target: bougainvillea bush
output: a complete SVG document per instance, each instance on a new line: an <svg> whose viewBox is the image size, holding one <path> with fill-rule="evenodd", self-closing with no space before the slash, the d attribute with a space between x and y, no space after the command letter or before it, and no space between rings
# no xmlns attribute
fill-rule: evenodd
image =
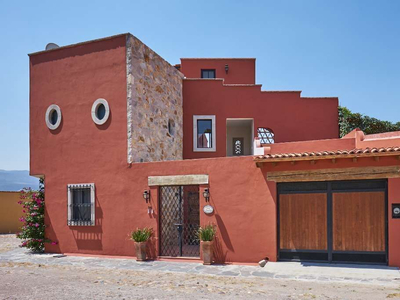
<svg viewBox="0 0 400 300"><path fill-rule="evenodd" d="M45 213L44 188L43 180L41 178L38 191L34 191L29 188L26 188L21 191L19 204L22 204L24 216L19 219L23 224L21 231L16 236L22 240L21 247L25 247L34 252L44 252L44 243L50 243L55 244L57 243L45 238L45 234L44 213Z"/></svg>

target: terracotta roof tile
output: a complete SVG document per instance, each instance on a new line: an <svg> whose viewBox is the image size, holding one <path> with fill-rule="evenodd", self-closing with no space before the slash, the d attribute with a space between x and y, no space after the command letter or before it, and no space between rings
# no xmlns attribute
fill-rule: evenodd
<svg viewBox="0 0 400 300"><path fill-rule="evenodd" d="M378 153L400 152L400 146L394 146L392 147L368 148L347 150L327 151L304 152L298 153L289 153L267 154L263 155L255 156L254 160L279 159L287 159L289 160L295 158L305 158L316 157L333 156L348 155L352 155L356 156L358 155Z"/></svg>

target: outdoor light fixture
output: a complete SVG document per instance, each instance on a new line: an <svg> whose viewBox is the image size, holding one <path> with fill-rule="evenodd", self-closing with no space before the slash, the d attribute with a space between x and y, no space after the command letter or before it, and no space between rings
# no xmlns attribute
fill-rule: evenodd
<svg viewBox="0 0 400 300"><path fill-rule="evenodd" d="M228 64L225 64L225 70L227 74L229 69L229 68Z"/></svg>
<svg viewBox="0 0 400 300"><path fill-rule="evenodd" d="M149 190L145 190L143 193L143 198L145 199L146 203L149 203L150 197L150 192Z"/></svg>
<svg viewBox="0 0 400 300"><path fill-rule="evenodd" d="M209 200L210 195L209 190L208 188L205 188L203 192L203 196L205 199L207 203Z"/></svg>

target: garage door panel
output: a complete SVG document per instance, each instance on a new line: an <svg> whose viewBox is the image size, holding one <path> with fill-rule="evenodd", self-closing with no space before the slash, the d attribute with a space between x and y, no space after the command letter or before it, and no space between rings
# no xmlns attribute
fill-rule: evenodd
<svg viewBox="0 0 400 300"><path fill-rule="evenodd" d="M324 193L305 193L301 194L286 194L280 195L280 249L301 250L327 250L327 195Z"/></svg>
<svg viewBox="0 0 400 300"><path fill-rule="evenodd" d="M385 192L360 192L338 193L333 193L333 205L332 209L333 219L333 251L362 251L381 252L385 251Z"/></svg>

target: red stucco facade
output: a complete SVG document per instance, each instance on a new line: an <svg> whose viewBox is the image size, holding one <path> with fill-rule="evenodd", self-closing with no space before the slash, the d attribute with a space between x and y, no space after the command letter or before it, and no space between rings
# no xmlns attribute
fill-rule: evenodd
<svg viewBox="0 0 400 300"><path fill-rule="evenodd" d="M50 239L58 241L58 245L46 245L46 251L53 252L135 256L134 247L128 236L135 227L153 227L155 233L150 252L153 257L159 256L159 189L148 184L148 176L208 174L209 184L200 186L200 207L206 204L201 192L208 187L210 191L210 203L214 208L214 213L208 216L200 211L200 224L216 223L218 230L215 253L217 262L241 262L254 263L265 257L277 261L277 193L276 182L268 181L268 172L379 166L399 166L398 156L388 156L380 159L362 158L355 162L352 158L340 159L334 164L329 160L321 160L313 165L306 161L293 164L289 161L276 164L265 163L257 166L252 156L226 157L226 120L230 118L253 118L255 127L267 127L274 130L276 143L263 148L263 153L280 153L394 146L400 144L400 135L369 137L355 131L345 138L338 139L337 98L302 98L299 92L264 92L255 82L255 59L182 59L180 71L187 78L183 79L183 161L127 162L127 121L127 97L126 34L30 55L30 174L45 177L46 195L46 233ZM96 187L95 210L95 226L67 226L67 184L94 183ZM193 115L216 115L216 152L193 152ZM400 266L399 221L391 218L391 203L398 203L400 179L391 177L388 181L388 243L389 265ZM111 115L107 122L100 126L93 123L90 113L93 101L104 97L110 105ZM44 118L46 110L51 104L58 104L62 111L62 121L57 130L48 130ZM216 70L216 79L198 79L202 68ZM142 196L144 190L151 190L150 205L155 212L148 214L148 206ZM225 64L229 64L229 72L225 72Z"/></svg>

